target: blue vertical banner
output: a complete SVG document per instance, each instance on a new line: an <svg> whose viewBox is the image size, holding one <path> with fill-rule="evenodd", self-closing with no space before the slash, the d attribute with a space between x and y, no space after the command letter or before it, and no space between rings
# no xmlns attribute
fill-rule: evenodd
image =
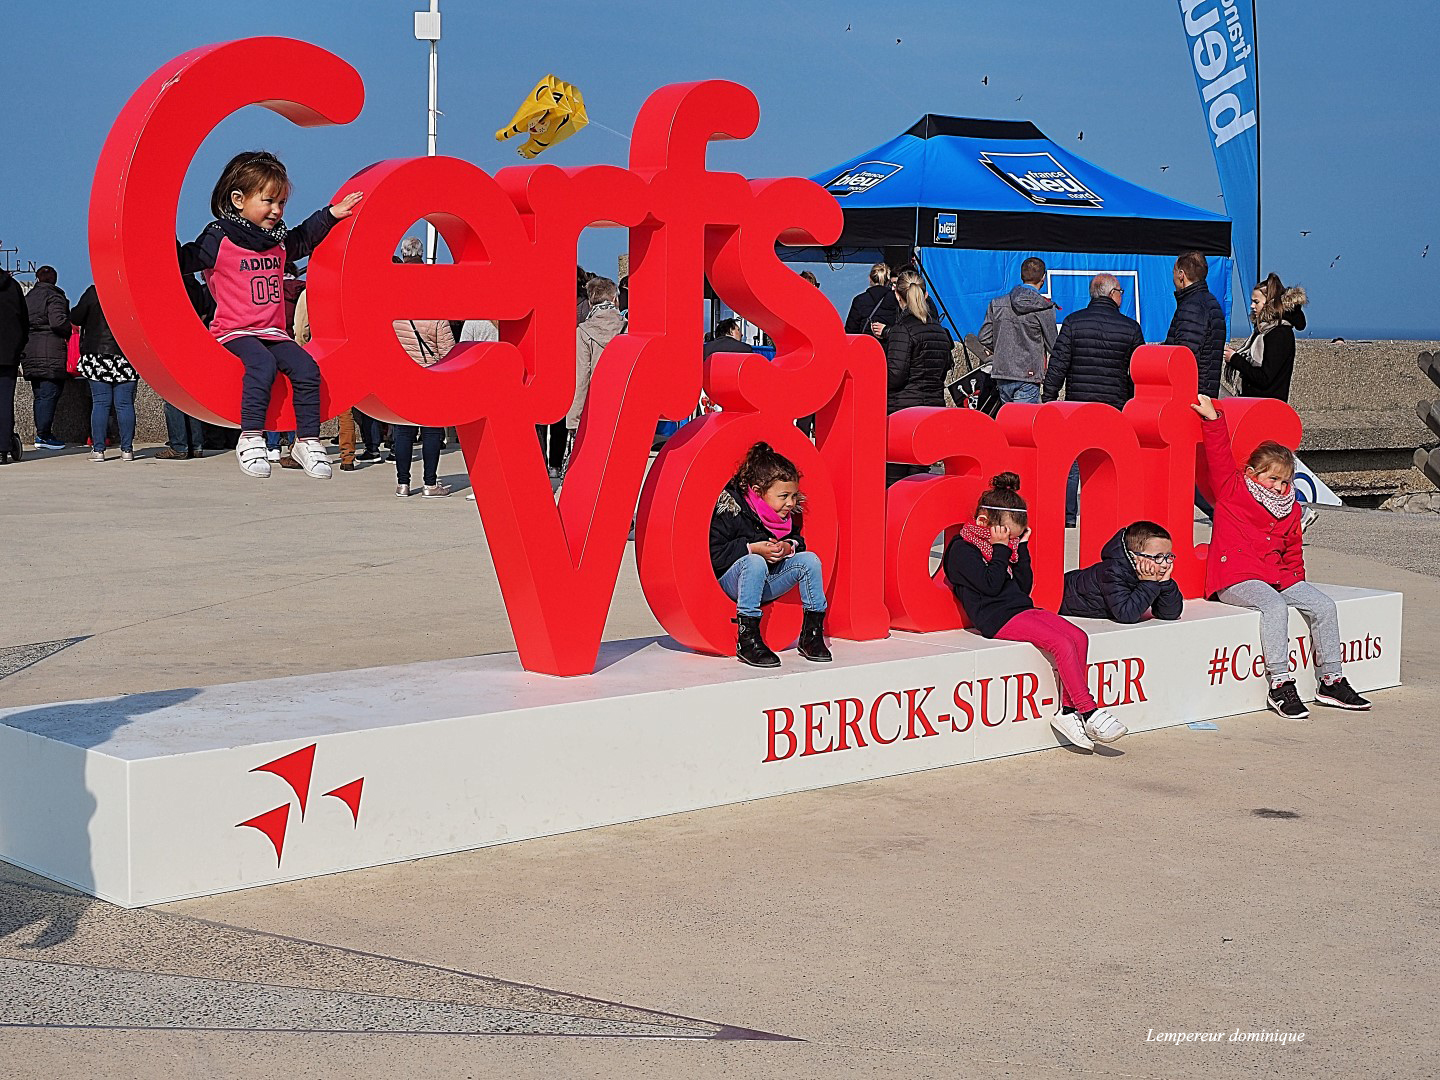
<svg viewBox="0 0 1440 1080"><path fill-rule="evenodd" d="M1259 99L1254 14L1251 0L1178 0L1188 49L1215 158L1226 209L1233 222L1232 237L1233 254L1241 285L1240 296L1247 300L1260 276L1259 139Z"/></svg>

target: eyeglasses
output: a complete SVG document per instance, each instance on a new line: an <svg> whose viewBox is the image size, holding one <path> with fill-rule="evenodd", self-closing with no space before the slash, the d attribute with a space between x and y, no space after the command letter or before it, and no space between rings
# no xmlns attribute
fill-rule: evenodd
<svg viewBox="0 0 1440 1080"><path fill-rule="evenodd" d="M1173 553L1164 553L1152 555L1139 552L1135 552L1136 558L1141 558L1164 565L1174 564L1175 556Z"/></svg>
<svg viewBox="0 0 1440 1080"><path fill-rule="evenodd" d="M1125 291L1123 288L1117 287L1110 291L1110 294L1113 295L1117 293L1123 296Z"/></svg>

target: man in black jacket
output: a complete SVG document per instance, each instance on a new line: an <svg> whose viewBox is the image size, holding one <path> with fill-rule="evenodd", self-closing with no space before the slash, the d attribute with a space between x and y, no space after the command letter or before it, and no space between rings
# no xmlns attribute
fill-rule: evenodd
<svg viewBox="0 0 1440 1080"><path fill-rule="evenodd" d="M1145 342L1139 323L1119 311L1124 292L1114 275L1103 273L1094 277L1090 284L1091 301L1086 308L1067 317L1062 324L1049 362L1042 395L1045 402L1055 401L1064 387L1067 402L1098 402L1120 408L1135 394L1129 365L1135 350ZM1074 527L1078 514L1079 462L1072 466L1067 486L1066 527Z"/></svg>
<svg viewBox="0 0 1440 1080"><path fill-rule="evenodd" d="M21 357L29 335L29 321L24 292L8 271L0 267L0 465L20 458L21 446L14 429L14 398Z"/></svg>
<svg viewBox="0 0 1440 1080"><path fill-rule="evenodd" d="M1208 262L1201 253L1190 251L1177 258L1173 273L1175 286L1176 310L1165 341L1166 345L1178 345L1188 347L1196 357L1199 379L1199 393L1212 397L1218 397L1227 329L1223 307L1207 286Z"/></svg>

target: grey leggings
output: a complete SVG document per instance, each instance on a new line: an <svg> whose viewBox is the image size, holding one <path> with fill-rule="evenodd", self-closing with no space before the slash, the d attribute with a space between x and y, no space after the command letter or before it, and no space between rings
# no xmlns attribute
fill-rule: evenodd
<svg viewBox="0 0 1440 1080"><path fill-rule="evenodd" d="M1309 583L1302 580L1280 592L1260 580L1248 580L1220 590L1216 598L1223 603L1257 610L1261 617L1261 642L1267 673L1273 678L1289 674L1289 607L1300 610L1311 627L1318 676L1339 676L1342 671L1342 657L1336 605L1331 598Z"/></svg>

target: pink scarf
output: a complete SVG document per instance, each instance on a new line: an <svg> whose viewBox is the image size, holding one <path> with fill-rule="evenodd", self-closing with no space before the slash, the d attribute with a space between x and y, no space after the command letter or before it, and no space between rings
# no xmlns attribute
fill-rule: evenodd
<svg viewBox="0 0 1440 1080"><path fill-rule="evenodd" d="M783 518L752 488L746 488L746 497L748 505L756 514L764 526L778 540L786 538L792 530L792 520L787 517Z"/></svg>
<svg viewBox="0 0 1440 1080"><path fill-rule="evenodd" d="M993 557L993 545L989 528L981 528L978 524L971 523L962 526L960 532L963 539L977 548L988 563ZM1009 562L1013 564L1018 561L1018 542L1013 541L1009 544L1010 552Z"/></svg>

